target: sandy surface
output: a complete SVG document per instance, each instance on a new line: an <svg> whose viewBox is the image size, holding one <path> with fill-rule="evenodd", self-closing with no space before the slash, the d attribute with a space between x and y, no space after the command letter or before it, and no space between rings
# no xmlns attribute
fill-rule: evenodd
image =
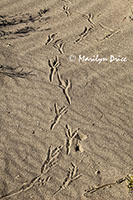
<svg viewBox="0 0 133 200"><path fill-rule="evenodd" d="M0 105L0 199L13 200L19 199L20 200L87 200L128 200L132 199L132 193L129 193L125 177L132 173L133 163L133 138L132 134L133 128L133 47L132 39L133 33L133 5L131 0L111 0L107 1L103 0L97 0L91 1L83 0L59 1L51 0L2 0L0 4ZM98 64L97 60L88 60L98 56L107 59ZM110 61L110 55L123 58L121 61ZM83 60L83 57L88 59Z"/></svg>

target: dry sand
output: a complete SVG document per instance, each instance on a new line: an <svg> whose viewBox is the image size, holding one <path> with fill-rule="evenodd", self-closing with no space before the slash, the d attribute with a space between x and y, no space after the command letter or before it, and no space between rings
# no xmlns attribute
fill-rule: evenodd
<svg viewBox="0 0 133 200"><path fill-rule="evenodd" d="M132 135L133 127L133 44L133 5L131 0L111 0L107 1L103 0L75 0L66 1L56 0L0 0L0 58L1 62L0 71L0 199L13 200L19 199L20 200L87 200L132 200L132 193L129 193L124 177L132 173L133 163L133 139ZM95 61L78 62L78 56L81 55L89 58L97 55L109 59L110 55L125 57L127 58L127 62L115 62L105 61L99 64ZM89 192L89 189L96 188L99 187L99 190L93 190ZM53 149L60 146L62 147L53 151ZM115 181L119 181L122 177L122 181L118 183ZM5 195L11 192L10 196ZM60 191L56 193L60 187Z"/></svg>

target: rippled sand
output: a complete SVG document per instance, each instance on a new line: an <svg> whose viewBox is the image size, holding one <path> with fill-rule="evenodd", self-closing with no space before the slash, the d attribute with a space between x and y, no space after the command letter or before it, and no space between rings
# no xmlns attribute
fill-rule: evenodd
<svg viewBox="0 0 133 200"><path fill-rule="evenodd" d="M133 165L133 139L132 135L133 129L132 123L133 119L133 60L132 56L133 48L132 42L133 26L133 6L131 1L79 0L64 1L28 0L19 1L15 0L2 0L0 6L0 103L0 199L21 200L45 200L128 200L132 199L132 193L130 193L124 180L118 184L119 180L132 173ZM79 55L91 58L98 57L108 59L100 62L88 60L79 62ZM110 62L109 58L111 55L120 60ZM99 189L91 193L92 186ZM54 161L57 163L54 167ZM126 61L122 60L126 57Z"/></svg>

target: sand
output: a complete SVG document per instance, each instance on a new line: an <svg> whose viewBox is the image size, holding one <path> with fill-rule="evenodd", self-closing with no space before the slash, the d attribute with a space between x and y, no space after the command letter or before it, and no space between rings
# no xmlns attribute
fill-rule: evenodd
<svg viewBox="0 0 133 200"><path fill-rule="evenodd" d="M133 165L133 136L132 138L133 124L133 61L132 55L133 49L132 41L133 29L133 2L129 0L107 1L73 0L69 1L41 0L24 0L20 1L14 0L2 0L0 6L0 117L0 199L11 200L85 200L131 200L133 196L132 191L129 192L127 175L132 175Z"/></svg>

